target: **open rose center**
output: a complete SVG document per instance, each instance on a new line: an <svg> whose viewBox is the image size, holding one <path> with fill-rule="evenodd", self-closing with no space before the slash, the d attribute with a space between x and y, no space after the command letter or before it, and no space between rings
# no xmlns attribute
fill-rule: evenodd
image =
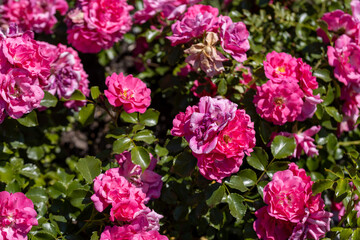
<svg viewBox="0 0 360 240"><path fill-rule="evenodd" d="M274 103L278 106L279 106L283 105L284 101L282 97L277 97L274 99Z"/></svg>
<svg viewBox="0 0 360 240"><path fill-rule="evenodd" d="M283 66L278 67L276 68L277 72L284 73L285 73L285 67Z"/></svg>

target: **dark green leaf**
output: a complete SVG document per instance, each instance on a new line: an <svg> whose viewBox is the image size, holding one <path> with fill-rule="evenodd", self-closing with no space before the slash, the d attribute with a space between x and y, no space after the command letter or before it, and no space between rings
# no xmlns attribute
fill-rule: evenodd
<svg viewBox="0 0 360 240"><path fill-rule="evenodd" d="M32 179L35 179L39 177L40 175L40 171L36 165L28 163L29 164L26 164L21 168L20 173L21 174Z"/></svg>
<svg viewBox="0 0 360 240"><path fill-rule="evenodd" d="M258 170L263 171L264 171L268 163L268 156L264 149L263 149L259 147L256 147L252 150L254 150L249 157L248 155L246 159L248 163L248 164Z"/></svg>
<svg viewBox="0 0 360 240"><path fill-rule="evenodd" d="M126 136L122 136L122 137L116 140L113 144L113 152L118 154L122 153L127 150L131 150L129 149L134 145L130 138Z"/></svg>
<svg viewBox="0 0 360 240"><path fill-rule="evenodd" d="M79 122L84 126L91 124L94 120L95 107L94 104L87 104L86 106L82 107L79 113Z"/></svg>
<svg viewBox="0 0 360 240"><path fill-rule="evenodd" d="M95 100L99 98L97 97L99 97L101 93L98 86L93 86L93 88L92 86L90 90L91 92L91 97Z"/></svg>
<svg viewBox="0 0 360 240"><path fill-rule="evenodd" d="M162 157L168 155L169 151L164 147L159 146L161 145L156 145L155 148L155 153L159 156L157 157Z"/></svg>
<svg viewBox="0 0 360 240"><path fill-rule="evenodd" d="M220 185L218 189L217 189L212 193L211 197L206 200L206 204L210 207L213 207L220 203L225 193L225 189L224 186Z"/></svg>
<svg viewBox="0 0 360 240"><path fill-rule="evenodd" d="M285 158L291 156L293 153L296 147L296 143L294 138L289 138L282 136L278 136L280 135L276 136L271 144L271 151L274 157L274 158L279 159Z"/></svg>
<svg viewBox="0 0 360 240"><path fill-rule="evenodd" d="M342 116L335 107L329 106L331 107L327 106L329 107L325 107L325 111L338 122L341 122L342 120Z"/></svg>
<svg viewBox="0 0 360 240"><path fill-rule="evenodd" d="M326 82L330 82L332 80L331 77L329 70L325 69L318 69L314 71L313 75L316 77L321 79Z"/></svg>
<svg viewBox="0 0 360 240"><path fill-rule="evenodd" d="M43 147L39 146L35 146L37 147L29 147L26 152L27 152L27 155L29 159L36 160L36 161L42 159L44 157L45 153Z"/></svg>
<svg viewBox="0 0 360 240"><path fill-rule="evenodd" d="M29 190L26 194L27 197L32 200L33 203L47 202L48 200L48 196L45 189L41 187L34 187L30 189Z"/></svg>
<svg viewBox="0 0 360 240"><path fill-rule="evenodd" d="M331 84L328 85L328 90L325 98L324 99L323 104L322 102L323 106L327 106L331 104L333 102L334 98L334 94L333 90L331 86Z"/></svg>
<svg viewBox="0 0 360 240"><path fill-rule="evenodd" d="M33 127L38 125L38 121L36 112L33 109L33 111L26 115L21 118L17 119L18 122L22 125L28 127Z"/></svg>
<svg viewBox="0 0 360 240"><path fill-rule="evenodd" d="M231 215L237 219L241 219L245 216L247 207L243 204L243 197L240 195L235 193L231 193L227 198L227 202L229 205L229 207Z"/></svg>
<svg viewBox="0 0 360 240"><path fill-rule="evenodd" d="M194 170L196 165L196 161L195 157L191 154L187 152L183 152L181 153L175 157L174 162L174 164L171 171L183 177L190 176L191 174Z"/></svg>
<svg viewBox="0 0 360 240"><path fill-rule="evenodd" d="M360 239L360 228L356 228L352 236L352 240L356 240Z"/></svg>
<svg viewBox="0 0 360 240"><path fill-rule="evenodd" d="M63 98L60 100L64 101L77 100L81 101L79 100L85 100L86 98L84 94L79 90L75 90L75 91L71 96L70 98L66 98L66 99Z"/></svg>
<svg viewBox="0 0 360 240"><path fill-rule="evenodd" d="M146 130L148 129L144 130L143 130L139 132L134 135L134 140L137 141L142 141L148 144L149 144L153 143L156 139L151 130Z"/></svg>
<svg viewBox="0 0 360 240"><path fill-rule="evenodd" d="M360 189L360 180L356 179L352 179L353 184L354 184L357 189Z"/></svg>
<svg viewBox="0 0 360 240"><path fill-rule="evenodd" d="M314 183L312 187L313 193L314 195L318 193L321 193L326 190L332 188L332 187L334 183L335 182L329 179L321 179L323 180L319 180Z"/></svg>
<svg viewBox="0 0 360 240"><path fill-rule="evenodd" d="M154 126L158 123L158 119L160 114L160 112L154 109L149 108L144 114L140 114L139 119L141 124L144 124L146 126L150 126L148 127Z"/></svg>
<svg viewBox="0 0 360 240"><path fill-rule="evenodd" d="M246 187L253 186L255 183L257 179L256 173L253 170L249 169L243 169L245 170L241 170L237 175L238 176L242 179L243 183Z"/></svg>
<svg viewBox="0 0 360 240"><path fill-rule="evenodd" d="M101 161L98 159L92 156L87 156L87 157L79 159L78 164L77 162L76 167L77 169L87 182L91 184L93 181L93 179L101 173Z"/></svg>
<svg viewBox="0 0 360 240"><path fill-rule="evenodd" d="M340 196L341 195L347 191L349 190L349 185L348 181L347 181L344 179L339 179L337 182L337 187L336 185L335 193L336 197Z"/></svg>
<svg viewBox="0 0 360 240"><path fill-rule="evenodd" d="M139 121L138 117L138 113L137 112L131 113L130 114L125 112L126 111L122 111L120 115L120 117L124 122L131 123L138 123Z"/></svg>
<svg viewBox="0 0 360 240"><path fill-rule="evenodd" d="M55 107L57 104L58 100L55 96L50 93L46 91L44 91L44 98L41 100L40 105L46 107Z"/></svg>
<svg viewBox="0 0 360 240"><path fill-rule="evenodd" d="M70 197L70 203L75 207L77 207L81 209L85 207L84 205L87 203L85 198L88 193L88 191L82 190L75 190L70 194L69 199Z"/></svg>
<svg viewBox="0 0 360 240"><path fill-rule="evenodd" d="M242 192L244 192L248 190L248 188L244 185L243 178L239 177L241 176L234 175L232 177L231 175L230 181L225 181L226 184L230 187L234 189L236 189Z"/></svg>
<svg viewBox="0 0 360 240"><path fill-rule="evenodd" d="M149 166L150 162L150 156L148 152L145 148L139 146L135 146L131 151L131 159L134 164L140 165L143 171Z"/></svg>
<svg viewBox="0 0 360 240"><path fill-rule="evenodd" d="M224 96L226 94L227 90L227 83L225 79L221 79L218 86L218 91L217 89L218 94Z"/></svg>

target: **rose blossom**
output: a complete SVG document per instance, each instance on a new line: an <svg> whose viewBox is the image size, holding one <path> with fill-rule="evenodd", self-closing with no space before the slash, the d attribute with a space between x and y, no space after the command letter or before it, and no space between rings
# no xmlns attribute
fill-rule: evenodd
<svg viewBox="0 0 360 240"><path fill-rule="evenodd" d="M264 68L266 77L277 82L277 79L288 79L288 78L292 79L296 78L296 68L298 64L297 59L292 57L290 54L284 53L283 52L279 53L278 53L274 51L266 55L266 59L263 64L264 64Z"/></svg>
<svg viewBox="0 0 360 240"><path fill-rule="evenodd" d="M160 230L160 226L159 222L162 217L163 219L163 216L159 214L158 215L155 211L148 208L144 208L146 209L140 211L135 214L135 217L133 221L131 221L131 224L134 225L138 225L140 229L141 229L144 231L149 231L153 230L158 231Z"/></svg>
<svg viewBox="0 0 360 240"><path fill-rule="evenodd" d="M255 96L253 101L256 107L256 110L259 115L266 120L272 122L277 125L282 125L287 122L291 122L295 121L300 114L302 110L303 103L304 103L302 99L304 95L299 86L296 80L282 79L278 78L278 83L271 81L269 81L262 85L257 87L257 92Z"/></svg>
<svg viewBox="0 0 360 240"><path fill-rule="evenodd" d="M204 40L204 43L200 43L192 45L192 46L183 52L190 55L184 61L188 63L196 70L200 67L204 71L208 77L212 77L220 73L225 70L223 66L222 62L229 60L221 54L216 48L215 44L219 41L217 34L212 32L208 32Z"/></svg>
<svg viewBox="0 0 360 240"><path fill-rule="evenodd" d="M12 240L17 239L26 240L28 233L34 225L38 225L38 222L36 218L37 214L35 210L32 201L26 197L23 193L19 192L15 193L10 193L6 191L2 191L0 194L0 239L5 240Z"/></svg>
<svg viewBox="0 0 360 240"><path fill-rule="evenodd" d="M129 113L137 112L144 113L149 106L151 100L150 96L151 90L145 86L147 85L139 79L129 75L125 77L122 73L118 74L114 73L112 75L106 78L106 84L109 89L104 91L105 95L108 99L110 104L116 107L123 106L125 111Z"/></svg>
<svg viewBox="0 0 360 240"><path fill-rule="evenodd" d="M62 16L67 12L68 6L67 2L64 0L5 0L0 7L0 24L7 26L11 23L15 23L24 31L28 30L32 30L38 33L44 32L50 34L48 33L52 33L52 28L57 22L55 15L56 11L59 11Z"/></svg>
<svg viewBox="0 0 360 240"><path fill-rule="evenodd" d="M144 209L145 207L144 203L145 195L141 190L126 180L126 178L120 175L119 168L113 168L108 170L103 174L101 174L94 179L94 194L90 197L94 203L96 209L101 213L107 206L111 204L112 206L110 213L110 220L113 221L116 219L120 221L130 221L134 219L136 213Z"/></svg>
<svg viewBox="0 0 360 240"><path fill-rule="evenodd" d="M157 231L153 230L149 231L143 231L136 226L132 225L124 225L122 226L114 226L112 227L106 226L104 231L103 232L100 237L100 240L154 240L168 240L167 236L161 235Z"/></svg>
<svg viewBox="0 0 360 240"><path fill-rule="evenodd" d="M217 98L213 98L206 96L201 98L197 106L192 108L193 112L186 118L184 123L183 130L185 138L189 143L190 148L194 153L199 154L210 153L216 146L218 138L218 134L227 124L230 121L235 117L237 104L233 103L226 99ZM190 108L189 109L189 113L191 112Z"/></svg>
<svg viewBox="0 0 360 240"><path fill-rule="evenodd" d="M241 62L245 61L247 59L246 55L246 51L250 50L250 45L248 39L249 34L244 23L240 22L233 23L230 17L226 16L221 16L219 20L220 24L220 35L221 45L225 52L229 53L236 61Z"/></svg>
<svg viewBox="0 0 360 240"><path fill-rule="evenodd" d="M40 102L44 96L44 92L38 84L35 78L31 76L27 70L18 68L13 68L15 69L10 70L6 75L0 74L1 81L0 86L0 100L5 108L8 115L15 119L19 118L26 114L30 112L34 109L40 107Z"/></svg>
<svg viewBox="0 0 360 240"><path fill-rule="evenodd" d="M201 36L205 32L209 32L217 30L217 26L218 20L217 16L218 14L218 9L210 6L200 5L194 5L188 9L181 21L176 21L171 27L173 34L172 36L166 37L171 41L171 45L174 46L185 43L189 42L192 38L196 38Z"/></svg>
<svg viewBox="0 0 360 240"><path fill-rule="evenodd" d="M339 10L335 10L335 11L327 13L325 13L321 19L321 20L325 21L328 25L328 30L336 33L339 35L346 34L346 35L354 40L358 40L359 29L359 25L351 15L343 12L344 11ZM335 38L336 40L336 35Z"/></svg>
<svg viewBox="0 0 360 240"><path fill-rule="evenodd" d="M135 165L131 160L131 152L126 151L121 154L115 156L120 166L119 175L123 176L137 187L142 189L142 190L146 195L145 201L147 202L150 199L155 199L160 197L163 183L161 179L161 176L153 171L157 163L157 159L150 154L151 161L149 167L142 172L140 165Z"/></svg>

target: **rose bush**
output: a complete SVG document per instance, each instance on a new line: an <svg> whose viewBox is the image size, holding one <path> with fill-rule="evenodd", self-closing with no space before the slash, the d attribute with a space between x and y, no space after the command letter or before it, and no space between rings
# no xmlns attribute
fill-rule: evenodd
<svg viewBox="0 0 360 240"><path fill-rule="evenodd" d="M360 1L329 1L173 0L80 0L22 1L6 0L0 6L0 239L56 240L61 239L81 240L152 239L281 239L360 239L360 160L360 132L358 128L360 101Z"/></svg>

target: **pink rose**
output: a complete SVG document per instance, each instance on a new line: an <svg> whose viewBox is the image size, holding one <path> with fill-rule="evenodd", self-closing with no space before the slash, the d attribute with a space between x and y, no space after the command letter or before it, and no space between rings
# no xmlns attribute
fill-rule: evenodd
<svg viewBox="0 0 360 240"><path fill-rule="evenodd" d="M264 64L264 68L266 77L277 82L278 80L276 79L292 79L296 78L296 68L298 64L297 59L292 57L290 54L284 53L283 52L279 53L278 53L274 51L266 55L266 59L263 64Z"/></svg>
<svg viewBox="0 0 360 240"><path fill-rule="evenodd" d="M108 170L103 174L101 174L94 179L94 194L90 197L94 203L96 209L101 213L107 206L111 204L112 206L110 214L110 220L113 221L116 219L120 221L130 221L134 219L136 213L144 209L145 207L144 202L145 198L145 194L140 189L136 187L126 180L126 178L120 175L119 168L113 168Z"/></svg>
<svg viewBox="0 0 360 240"><path fill-rule="evenodd" d="M297 58L296 76L297 74L296 78L300 81L299 82L301 88L304 92L306 96L313 96L313 94L312 90L316 89L318 88L318 84L314 75L313 77L311 70L312 70L311 66L303 62L301 58Z"/></svg>
<svg viewBox="0 0 360 240"><path fill-rule="evenodd" d="M138 188L142 189L142 192L146 194L145 203L150 199L155 199L160 197L163 183L161 179L161 176L153 171L157 163L157 159L150 154L151 160L149 167L142 172L140 165L135 165L131 160L131 153L126 151L121 154L115 156L120 166L119 173L120 175L125 177L128 181L134 184Z"/></svg>
<svg viewBox="0 0 360 240"><path fill-rule="evenodd" d="M328 30L337 33L338 37L344 33L349 37L353 39L354 40L358 40L359 29L359 25L351 15L343 12L344 11L339 10L335 10L335 11L327 13L325 13L321 19L325 21L328 25ZM335 38L336 40L336 35Z"/></svg>
<svg viewBox="0 0 360 240"><path fill-rule="evenodd" d="M301 90L296 80L290 79L283 79L277 78L278 83L272 82L274 81L269 81L262 85L257 87L257 92L255 96L253 101L256 107L256 110L259 115L266 120L272 122L277 125L282 125L287 122L291 122L295 121L300 114L302 110L304 93Z"/></svg>
<svg viewBox="0 0 360 240"><path fill-rule="evenodd" d="M186 135L187 134L191 134L189 128L189 124L190 118L193 112L198 111L198 107L196 106L188 106L186 109L185 113L181 112L178 114L176 116L173 121L173 127L171 130L171 134L174 136L179 136L181 137Z"/></svg>
<svg viewBox="0 0 360 240"><path fill-rule="evenodd" d="M4 240L24 239L25 240L27 239L27 235L28 233L34 225L38 225L38 222L36 218L37 214L35 210L32 201L26 197L23 193L19 192L15 193L11 193L4 191L0 193L0 238Z"/></svg>
<svg viewBox="0 0 360 240"><path fill-rule="evenodd" d="M139 79L134 77L131 75L125 76L121 72L118 76L115 72L112 75L106 78L106 84L109 89L104 91L104 92L109 101L110 104L116 107L123 106L125 111L129 113L137 112L144 113L149 106L151 100L150 96L151 90L145 86L147 85Z"/></svg>
<svg viewBox="0 0 360 240"><path fill-rule="evenodd" d="M194 5L188 9L181 21L176 21L171 27L173 35L167 38L171 41L172 46L174 46L185 43L189 42L192 38L196 38L201 36L204 32L208 32L215 31L217 28L218 19L217 17L218 13L218 9L214 8L210 6L200 5Z"/></svg>
<svg viewBox="0 0 360 240"><path fill-rule="evenodd" d="M163 219L163 216L159 214L158 215L155 211L148 208L144 208L146 209L140 211L135 214L136 215L133 221L131 221L131 224L134 225L138 225L140 229L141 229L144 231L149 231L153 230L158 231L160 230L160 227L159 222L162 217Z"/></svg>
<svg viewBox="0 0 360 240"><path fill-rule="evenodd" d="M201 82L197 80L194 81L194 85L193 86L190 90L196 97L200 98L204 96L208 96L212 97L216 96L217 92L217 86L212 82L210 78L204 78L204 81Z"/></svg>
<svg viewBox="0 0 360 240"><path fill-rule="evenodd" d="M246 51L250 50L250 45L248 39L249 34L244 23L240 22L233 23L230 17L226 16L221 16L219 20L220 24L220 35L221 45L225 52L229 53L235 60L239 62L243 62L247 59L246 55Z"/></svg>
<svg viewBox="0 0 360 240"><path fill-rule="evenodd" d="M100 240L153 240L168 240L167 236L161 235L157 231L153 230L149 231L143 231L136 226L130 225L124 225L122 226L114 226L112 227L106 226L104 232L100 235Z"/></svg>
<svg viewBox="0 0 360 240"><path fill-rule="evenodd" d="M0 86L0 98L4 105L7 113L10 117L17 119L30 112L34 109L40 107L40 103L44 96L44 92L38 84L35 77L34 79L26 69L15 68L10 70L7 75L0 74L1 81Z"/></svg>

